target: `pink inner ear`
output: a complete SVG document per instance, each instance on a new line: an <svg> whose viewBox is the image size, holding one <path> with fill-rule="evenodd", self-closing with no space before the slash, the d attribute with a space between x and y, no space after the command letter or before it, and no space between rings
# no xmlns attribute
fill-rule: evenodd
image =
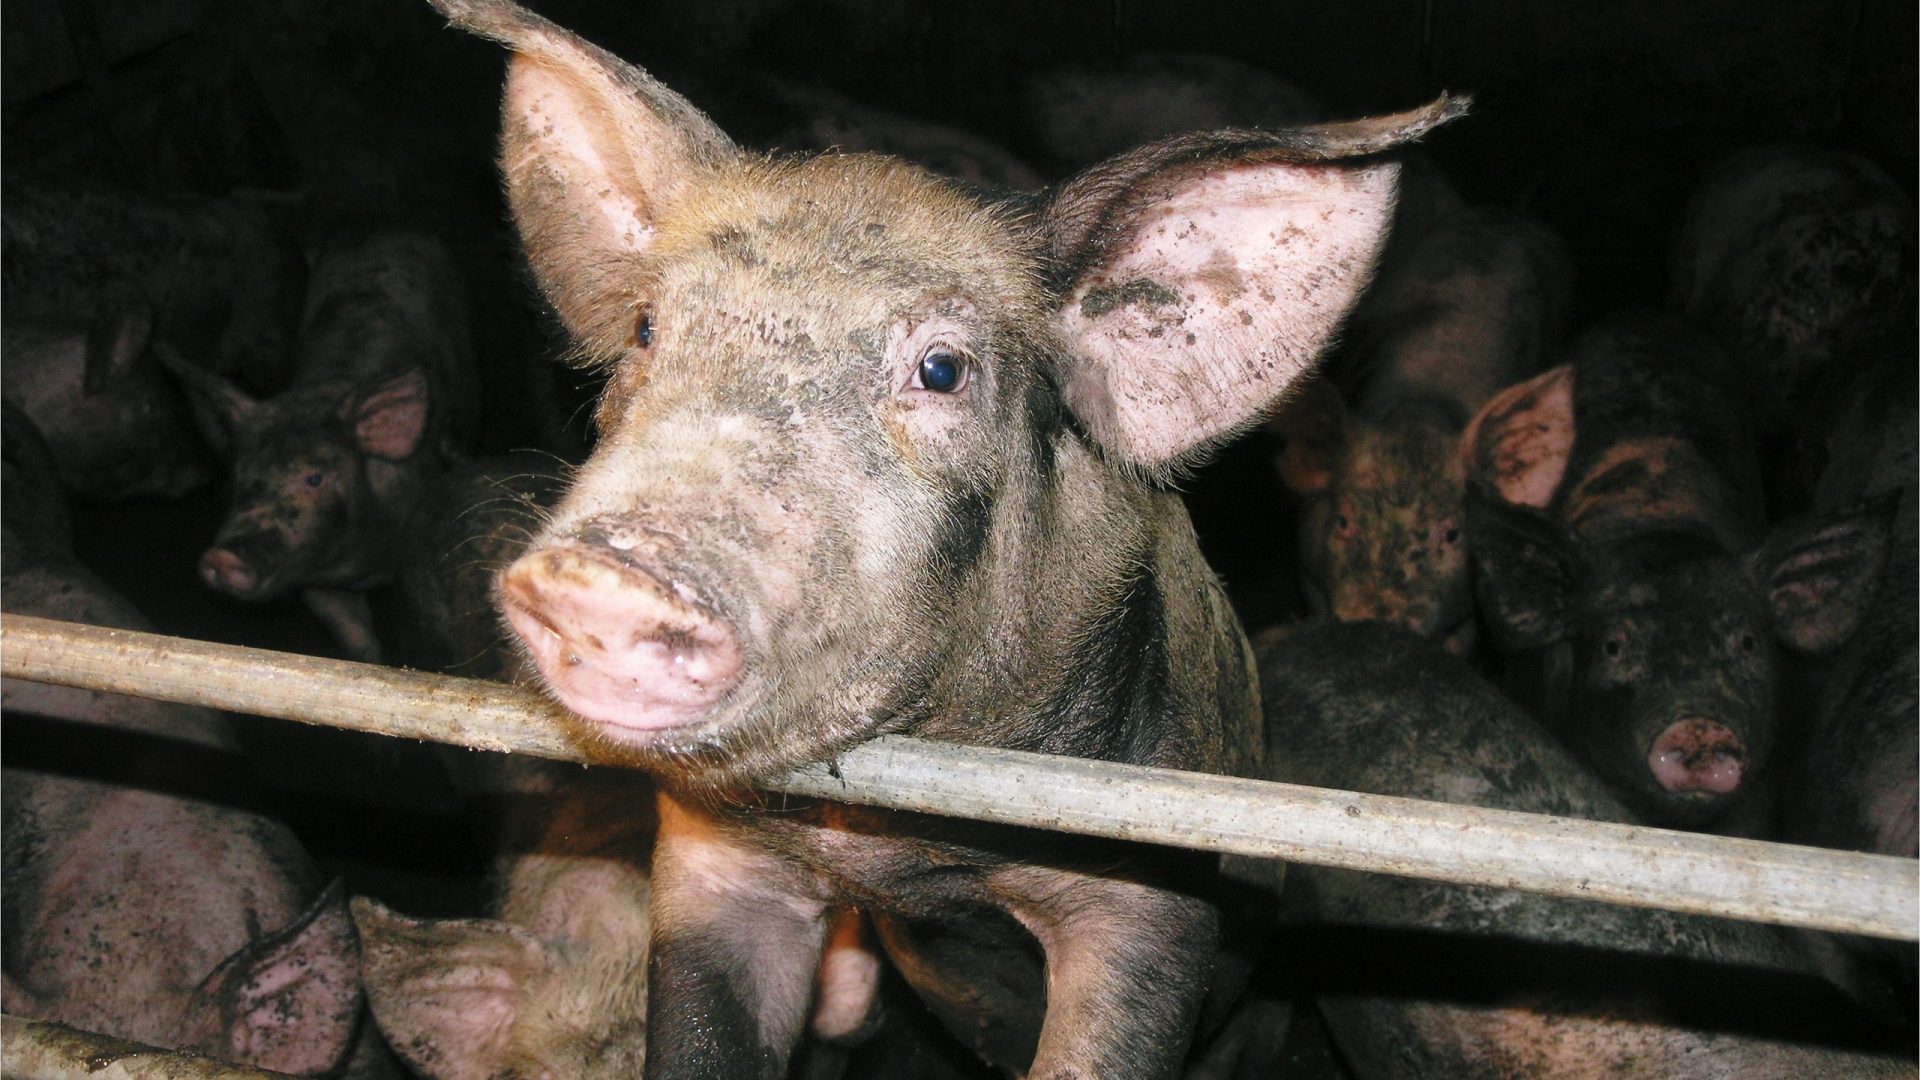
<svg viewBox="0 0 1920 1080"><path fill-rule="evenodd" d="M373 456L394 461L405 460L416 452L425 434L429 413L429 392L424 374L416 370L381 386L360 402L355 410L355 437L362 451Z"/></svg>
<svg viewBox="0 0 1920 1080"><path fill-rule="evenodd" d="M1502 390L1488 401L1470 422L1460 438L1461 455L1470 480L1489 483L1505 502L1543 508L1550 502L1565 473L1575 434L1573 367L1564 365Z"/></svg>
<svg viewBox="0 0 1920 1080"><path fill-rule="evenodd" d="M1138 464L1160 466L1251 421L1315 360L1368 280L1390 216L1396 167L1263 164L1234 167L1191 183L1145 212L1116 256L1076 284L1063 313L1064 330L1078 346L1079 363L1066 382L1068 403L1109 451Z"/></svg>
<svg viewBox="0 0 1920 1080"><path fill-rule="evenodd" d="M620 129L621 117L607 108L605 101L623 101L625 92L602 72L576 70L518 54L511 61L503 108L517 137L507 138L501 167L511 182L528 177L533 170L548 169L572 191L574 208L593 212L600 220L581 224L601 244L614 250L641 251L652 236L651 216L628 140L638 133ZM662 177L647 177L658 185Z"/></svg>

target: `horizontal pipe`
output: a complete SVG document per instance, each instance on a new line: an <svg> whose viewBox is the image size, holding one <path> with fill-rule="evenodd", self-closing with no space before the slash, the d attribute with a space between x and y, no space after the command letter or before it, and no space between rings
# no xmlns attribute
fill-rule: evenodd
<svg viewBox="0 0 1920 1080"><path fill-rule="evenodd" d="M271 1080L291 1076L187 1052L162 1049L54 1024L0 1015L0 1076L8 1080Z"/></svg>
<svg viewBox="0 0 1920 1080"><path fill-rule="evenodd" d="M1905 940L1920 938L1920 861L1907 859L943 743L890 735L764 786L788 794L1220 852ZM352 663L10 615L0 620L0 675L566 761L596 761L569 733L558 707L527 689Z"/></svg>

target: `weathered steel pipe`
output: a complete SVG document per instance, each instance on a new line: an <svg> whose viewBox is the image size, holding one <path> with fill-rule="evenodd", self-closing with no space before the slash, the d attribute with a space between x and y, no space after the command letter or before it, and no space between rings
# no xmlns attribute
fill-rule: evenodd
<svg viewBox="0 0 1920 1080"><path fill-rule="evenodd" d="M58 1025L0 1015L0 1076L8 1080L273 1080L291 1075L274 1072L185 1052L157 1048Z"/></svg>
<svg viewBox="0 0 1920 1080"><path fill-rule="evenodd" d="M783 793L1138 841L1906 940L1920 939L1920 861L958 745L893 736L875 739L828 765L809 766L767 787ZM393 735L572 761L596 760L570 735L557 707L526 689L329 660L8 615L0 623L0 674Z"/></svg>

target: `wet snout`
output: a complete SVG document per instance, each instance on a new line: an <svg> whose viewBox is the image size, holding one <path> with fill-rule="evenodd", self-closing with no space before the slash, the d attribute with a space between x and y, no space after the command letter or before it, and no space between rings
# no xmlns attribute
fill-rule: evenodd
<svg viewBox="0 0 1920 1080"><path fill-rule="evenodd" d="M1661 789L1674 793L1697 792L1712 795L1729 795L1738 789L1748 762L1748 750L1742 740L1727 726L1702 716L1687 716L1670 725L1654 739L1648 755L1648 765Z"/></svg>
<svg viewBox="0 0 1920 1080"><path fill-rule="evenodd" d="M571 540L532 550L505 569L498 580L499 599L509 624L526 645L549 687L566 707L590 721L628 731L662 730L694 723L739 680L744 658L735 631L690 589L638 566L628 553L603 543Z"/></svg>

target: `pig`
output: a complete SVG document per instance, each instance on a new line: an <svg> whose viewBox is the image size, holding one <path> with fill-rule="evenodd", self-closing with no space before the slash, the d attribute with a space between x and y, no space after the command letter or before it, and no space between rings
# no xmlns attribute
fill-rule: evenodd
<svg viewBox="0 0 1920 1080"><path fill-rule="evenodd" d="M1889 554L1859 628L1845 645L1797 671L1799 695L1794 702L1801 723L1787 733L1793 747L1783 779L1778 833L1786 841L1913 858L1920 855L1916 822L1920 817L1920 648L1914 621L1920 571L1920 543L1916 543L1916 368L1911 337L1839 385L1832 408L1808 410L1827 464L1815 488L1814 510L1832 511L1875 496L1895 502ZM1916 957L1913 943L1841 937L1835 960L1849 977L1879 990L1900 1016L1914 1017Z"/></svg>
<svg viewBox="0 0 1920 1080"><path fill-rule="evenodd" d="M0 194L0 297L9 318L85 322L128 303L146 304L154 314L153 336L195 365L240 380L257 393L278 388L290 369L292 336L306 283L306 261L291 232L288 208L271 199L153 195L96 183L9 178Z"/></svg>
<svg viewBox="0 0 1920 1080"><path fill-rule="evenodd" d="M170 364L192 407L197 425L215 451L231 463L229 511L198 567L208 587L245 602L268 602L295 592L334 634L347 658L377 663L380 652L365 591L391 581L400 552L404 524L427 487L471 439L475 407L466 304L442 244L427 236L404 233L375 233L338 241L318 257L300 335L301 365L294 383L273 398L255 399L234 383L187 364Z"/></svg>
<svg viewBox="0 0 1920 1080"><path fill-rule="evenodd" d="M1791 519L1765 532L1751 423L1723 377L1727 361L1714 343L1674 315L1650 311L1622 313L1600 322L1571 348L1569 363L1499 393L1476 418L1465 437L1471 477L1467 528L1475 593L1512 692L1641 814L1659 824L1757 834L1765 831L1778 697L1776 644L1807 654L1827 653L1845 641L1861 618L1885 558L1889 510L1881 504L1852 505L1824 515Z"/></svg>
<svg viewBox="0 0 1920 1080"><path fill-rule="evenodd" d="M653 839L651 786L643 775L616 768L588 769L515 762L522 783L501 865L494 918L410 919L367 897L356 897L351 908L365 948L365 981L370 1009L388 1042L420 1075L436 1080L477 1080L505 1076L608 1080L639 1075L646 1057L647 978L651 890L647 866Z"/></svg>
<svg viewBox="0 0 1920 1080"><path fill-rule="evenodd" d="M251 808L244 784L227 779L248 771L225 719L210 710L8 679L0 684L8 737L5 767L0 769L0 858L8 885L0 901L5 927L0 1007L8 1015L53 1022L285 1072L318 1074L344 1062L360 1010L359 951L339 883L323 889L303 848L287 826ZM4 525L0 525L0 591L7 612L150 631L139 613L85 570L65 548L57 484L24 416L9 410L5 426Z"/></svg>
<svg viewBox="0 0 1920 1080"><path fill-rule="evenodd" d="M1854 343L1892 331L1910 335L1916 298L1914 201L1882 169L1861 156L1801 145L1749 148L1712 169L1689 200L1670 246L1670 304L1720 335L1751 372L1744 382L1764 435L1786 435L1807 396L1810 378Z"/></svg>
<svg viewBox="0 0 1920 1080"><path fill-rule="evenodd" d="M1281 931L1306 943L1293 957L1356 1080L1390 1077L1518 1076L1819 1077L1912 1076L1912 1043L1863 1018L1858 1004L1830 985L1777 927L1316 866L1291 865L1284 872L1288 905L1305 909L1300 924ZM1399 627L1361 623L1262 636L1257 646L1267 728L1267 777L1291 783L1628 824L1643 823L1578 761L1469 667Z"/></svg>
<svg viewBox="0 0 1920 1080"><path fill-rule="evenodd" d="M498 602L559 711L599 751L653 771L661 787L652 872L646 1076L780 1076L805 1021L831 913L849 903L866 911L887 954L947 1027L988 1061L1032 1077L1175 1074L1186 1051L1218 941L1208 859L1188 853L809 801L766 804L750 785L887 733L1235 774L1258 763L1257 705L1245 639L1168 480L1250 423L1308 367L1368 278L1392 209L1394 166L1382 154L1464 108L1451 97L1399 115L1284 132L1180 136L1099 165L1044 198L987 202L902 161L858 154L770 160L741 152L702 114L641 70L502 0L437 3L454 22L510 46L501 154L510 204L536 279L587 359L610 367L595 449L531 547L499 577Z"/></svg>
<svg viewBox="0 0 1920 1080"><path fill-rule="evenodd" d="M52 447L63 485L79 497L102 500L143 497L177 498L194 490L210 479L198 453L191 429L157 363L155 353L168 347L151 340L152 313L141 304L102 311L90 324L9 320L0 330L0 354L5 356L0 396L32 418Z"/></svg>
<svg viewBox="0 0 1920 1080"><path fill-rule="evenodd" d="M1460 432L1479 407L1497 391L1540 370L1558 339L1571 276L1570 257L1556 235L1543 224L1514 212L1484 206L1446 216L1399 261L1390 261L1357 307L1341 350L1349 365L1337 375L1355 401L1351 411L1328 380L1316 380L1269 423L1285 440L1278 464L1285 485L1305 501L1300 517L1301 586L1315 612L1346 622L1379 618L1442 640L1460 655L1471 654L1477 639L1463 530L1465 469L1458 452Z"/></svg>

